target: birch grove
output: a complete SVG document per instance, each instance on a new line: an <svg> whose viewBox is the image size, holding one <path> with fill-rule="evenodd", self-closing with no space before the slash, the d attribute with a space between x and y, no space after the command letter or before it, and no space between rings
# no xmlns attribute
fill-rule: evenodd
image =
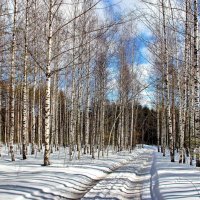
<svg viewBox="0 0 200 200"><path fill-rule="evenodd" d="M157 10L158 14L154 24L151 28L155 36L155 43L151 43L151 52L154 65L154 70L157 80L155 88L156 88L156 93L157 124L157 138L158 152L161 146L161 151L165 157L166 148L169 148L172 163L175 161L174 155L176 151L179 152L179 163L186 163L186 156L190 158L190 162L191 166L196 157L196 166L199 167L199 61L198 48L199 44L198 37L198 26L199 22L198 15L198 10L199 2L195 0L191 1L185 0L179 2L171 0L165 1L158 0L154 5L149 2L144 3L152 7L150 8ZM149 23L148 26L153 25Z"/></svg>
<svg viewBox="0 0 200 200"><path fill-rule="evenodd" d="M195 0L185 0L177 1L173 0L139 1L153 11L146 15L140 11L132 11L123 16L119 16L115 9L110 9L111 5L103 8L101 0L72 0L68 1L62 0L8 0L1 0L0 6L0 146L6 146L13 162L20 151L21 159L28 159L30 155L43 154L43 166L51 165L51 156L56 151L65 150L68 162L80 158L85 154L94 159L107 156L112 152L127 151L131 152L139 143L155 144L164 157L169 149L171 162L176 162L176 153L180 154L178 163L186 163L186 157L189 157L191 166L196 159L196 166L200 167L199 96L199 23L198 12L199 2ZM143 80L141 73L143 66L140 49L144 42L148 43L149 59L152 69L151 80ZM143 21L144 25L151 31L148 42L139 32L139 21ZM146 100L145 91L150 92L151 106L143 106L142 101ZM145 81L149 81L148 85Z"/></svg>
<svg viewBox="0 0 200 200"><path fill-rule="evenodd" d="M0 43L1 48L0 59L1 78L0 91L0 144L8 146L11 160L15 162L15 155L19 152L23 159L28 159L30 155L44 154L43 166L51 165L51 154L55 151L60 151L60 148L65 148L70 161L74 159L80 159L83 154L91 155L92 159L103 157L110 152L126 150L131 152L140 141L142 137L140 133L143 129L140 125L143 115L143 108L140 104L141 93L144 89L139 80L140 76L136 69L135 58L137 54L135 40L138 30L129 29L136 21L131 14L117 20L108 15L103 20L97 8L101 5L101 1L77 0L68 4L63 0L55 1L31 0L9 1L3 0L0 4ZM117 66L113 68L111 58ZM127 52L128 47L134 54ZM122 33L124 28L127 30L126 34ZM106 7L101 9L108 13ZM118 43L116 37L120 38ZM149 113L154 111L149 109Z"/></svg>

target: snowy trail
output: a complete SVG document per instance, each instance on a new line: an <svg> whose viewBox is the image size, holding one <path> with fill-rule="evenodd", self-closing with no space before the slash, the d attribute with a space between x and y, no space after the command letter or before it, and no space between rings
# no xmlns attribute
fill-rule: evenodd
<svg viewBox="0 0 200 200"><path fill-rule="evenodd" d="M42 157L38 156L37 161L34 157L30 157L24 161L20 159L16 159L16 162L10 162L8 157L5 153L0 160L0 199L6 200L13 199L11 200L18 199L22 200L27 199L50 199L54 200L67 199L79 199L82 197L101 180L105 178L107 175L134 160L134 159L142 149L136 149L131 155L127 152L121 152L114 155L111 153L109 157L93 160L89 156L85 156L79 161L68 162L67 164L63 165L64 158L64 154L61 153L60 158L56 154L52 155L52 165L48 167L43 167L37 163L42 163Z"/></svg>
<svg viewBox="0 0 200 200"><path fill-rule="evenodd" d="M111 153L108 157L92 160L90 156L85 155L79 160L75 160L72 162L65 162L65 153L61 152L59 156L57 151L51 155L52 165L47 167L41 167L43 151L37 158L31 156L25 161L21 160L19 155L15 162L11 162L7 154L3 153L0 159L0 200L76 200L80 199L87 200L101 199L125 200L131 199L154 200L173 200L177 199L186 200L200 200L200 170L188 164L171 163L169 157L169 152L167 152L167 156L163 157L161 153L157 153L155 147L145 145L143 149L136 148L130 155L128 152L120 152L116 154ZM178 161L178 154L175 160Z"/></svg>
<svg viewBox="0 0 200 200"><path fill-rule="evenodd" d="M130 163L127 164L119 168L107 176L90 190L82 199L84 200L101 199L105 199L103 200L110 199L125 199L145 199L145 195L149 197L150 191L150 173L152 162L152 156L153 150L145 149L145 150L138 152Z"/></svg>

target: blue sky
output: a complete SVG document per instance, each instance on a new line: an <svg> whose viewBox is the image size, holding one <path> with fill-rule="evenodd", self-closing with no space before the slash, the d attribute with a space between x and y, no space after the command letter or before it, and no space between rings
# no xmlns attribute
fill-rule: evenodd
<svg viewBox="0 0 200 200"><path fill-rule="evenodd" d="M137 63L143 64L147 64L148 63L147 58L145 60L146 55L143 54L145 48L147 48L147 45L145 41L153 40L152 39L152 35L149 34L149 30L148 32L147 29L144 29L144 31L140 30L139 29L138 37L134 38L136 45L139 49L138 53L139 53L137 60ZM121 19L120 18L125 14L127 14L121 8L125 2L128 2L128 0L122 0L124 1L118 0L103 0L104 3L107 8L107 13L108 11L110 16L111 15L116 21ZM137 0L132 0L133 2Z"/></svg>
<svg viewBox="0 0 200 200"><path fill-rule="evenodd" d="M134 35L132 40L128 41L129 43L128 45L127 43L127 51L129 51L129 47L128 46L130 46L134 43L136 47L136 54L134 59L135 65L137 65L136 70L141 71L140 73L142 78L141 79L143 83L148 84L148 81L150 72L147 71L152 69L148 61L148 49L146 41L148 41L147 42L152 40L152 36L149 31L143 24L139 24L139 28L140 27L136 36ZM115 21L120 20L121 16L122 18L124 14L128 14L123 10L126 9L126 5L122 2L126 3L131 0L128 0L119 1L115 0L103 0L104 4L107 8L107 12ZM150 106L149 101L150 100L148 95L152 93L152 88L149 88L142 92L141 96L143 96L142 104L145 105L146 103L149 107ZM118 59L115 57L110 60L109 70L110 70L115 74L117 74L118 66L119 66ZM115 99L115 96L117 96L117 92L113 89L113 90L109 95L110 100ZM132 60L130 57L129 64L131 64ZM120 2L120 5L115 3ZM113 83L115 81L117 80L113 80L112 79ZM114 78L116 79L116 77L114 77L114 75L112 75ZM137 0L132 0L132 2L135 1ZM132 43L131 45L129 44Z"/></svg>

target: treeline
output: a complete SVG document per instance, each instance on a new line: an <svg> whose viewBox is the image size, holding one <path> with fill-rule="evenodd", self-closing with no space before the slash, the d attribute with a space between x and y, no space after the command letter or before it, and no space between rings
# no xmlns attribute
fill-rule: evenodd
<svg viewBox="0 0 200 200"><path fill-rule="evenodd" d="M102 148L115 151L126 150L132 151L136 144L142 143L151 144L157 144L156 131L156 114L154 110L151 110L147 107L143 107L137 103L134 104L133 109L130 103L127 106L126 121L123 125L127 124L127 132L124 130L124 136L120 142L120 137L121 133L119 131L121 123L118 116L119 116L121 111L119 103L111 102L105 99L104 133L104 140L103 145L101 139L100 125L96 121L95 132L93 125L94 116L101 111L96 106L95 102L92 102L89 108L89 119L90 123L89 128L89 136L86 135L87 124L86 123L86 117L87 113L85 109L81 110L80 117L81 117L80 128L80 132L81 154L92 153L91 144L86 149L85 142L87 136L89 145L93 142L95 147L95 152L101 149L97 146L102 144ZM54 149L58 151L60 147L68 147L70 143L70 117L72 111L68 105L70 105L70 101L62 90L60 90L57 95L58 101L58 108L56 111L57 120L56 125L53 130L53 123L52 121L50 132L50 147L52 153ZM45 141L44 132L44 119L40 118L40 115L36 114L34 121L33 118L32 108L33 104L33 87L28 88L29 93L27 97L28 108L28 123L26 141L27 139L27 145L31 144L31 154L35 154L38 151L42 151L42 147ZM9 145L10 138L8 117L9 115L9 110L6 103L10 91L6 91L5 83L1 85L2 98L1 111L1 142L4 144ZM20 145L15 147L15 149L21 150L22 138L21 126L19 125L22 123L21 94L22 89L20 85L15 92L15 104L16 108L15 111L16 121L14 129L14 143ZM35 92L35 101L34 103L37 110L39 107L44 108L45 104L44 97L45 87L40 87ZM133 131L132 140L130 140L132 121L131 115L132 109L134 113L133 126ZM45 110L41 108L41 116L45 116ZM78 139L76 136L74 144L78 143ZM44 94L40 95L40 90ZM33 130L33 121L35 122ZM126 137L127 141L124 141Z"/></svg>

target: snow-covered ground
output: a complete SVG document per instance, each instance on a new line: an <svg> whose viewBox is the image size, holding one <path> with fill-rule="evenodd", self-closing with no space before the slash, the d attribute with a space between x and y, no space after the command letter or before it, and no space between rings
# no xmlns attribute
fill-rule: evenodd
<svg viewBox="0 0 200 200"><path fill-rule="evenodd" d="M64 150L51 155L52 164L47 167L40 166L43 161L42 156L42 152L36 155L30 156L24 161L17 157L16 162L12 162L6 153L2 153L0 160L0 200L43 199L49 200L60 199L81 199L85 200L94 199L113 199L117 200L136 199L154 199L156 200L169 199L173 200L178 199L200 199L200 171L186 164L170 163L168 156L164 157L159 153L157 153L155 147L145 146L145 149L137 148L130 154L127 152L122 152L115 154L111 153L108 157L92 160L90 156L82 156L81 160L68 161L68 155Z"/></svg>
<svg viewBox="0 0 200 200"><path fill-rule="evenodd" d="M173 163L169 162L170 158L169 157L169 152L167 157L161 157L163 156L159 153L155 152L153 154L153 161L151 173L152 177L151 178L151 199L159 200L162 199L169 199L173 200L180 199L195 200L200 199L200 169L189 165L189 158L187 158L186 163L187 164L180 164L177 162ZM178 153L176 156L176 161L178 161Z"/></svg>

